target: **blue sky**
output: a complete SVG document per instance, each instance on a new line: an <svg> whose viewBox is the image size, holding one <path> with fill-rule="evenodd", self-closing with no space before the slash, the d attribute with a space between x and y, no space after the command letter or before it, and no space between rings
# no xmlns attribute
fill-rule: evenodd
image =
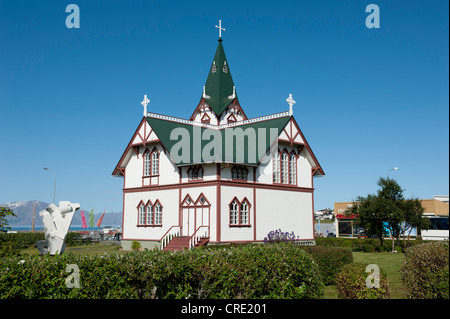
<svg viewBox="0 0 450 319"><path fill-rule="evenodd" d="M86 1L2 1L0 5L0 126L0 203L29 200L52 201L54 176L42 167L52 168L57 175L56 200L79 202L84 209L122 211L122 179L110 176L143 115L141 103L144 93L150 97L149 111L186 118L190 116L199 100L217 44L218 32L214 27L222 18L224 46L240 102L249 118L289 110L285 100L290 92L295 99L294 116L327 175L315 180L315 209L332 208L334 202L349 201L357 196L375 192L377 179L396 165L399 169L390 173L405 190L405 195L423 198L449 194L449 42L448 1L381 1L377 0L315 1ZM380 7L380 29L367 29L365 7L372 2ZM80 29L67 29L65 8L72 2L80 7Z"/></svg>

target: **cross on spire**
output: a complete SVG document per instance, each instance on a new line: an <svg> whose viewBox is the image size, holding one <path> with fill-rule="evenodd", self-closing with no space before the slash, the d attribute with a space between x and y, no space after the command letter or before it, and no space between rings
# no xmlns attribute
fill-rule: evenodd
<svg viewBox="0 0 450 319"><path fill-rule="evenodd" d="M294 99L293 101L292 94L289 94L289 96L287 100L286 98L286 103L287 101L290 107L289 112L291 116L293 114L293 110L292 108L293 104L297 103L295 101Z"/></svg>
<svg viewBox="0 0 450 319"><path fill-rule="evenodd" d="M142 102L141 103L141 104L144 108L143 114L145 118L147 115L147 106L150 101L147 97L147 95L144 95L144 98Z"/></svg>
<svg viewBox="0 0 450 319"><path fill-rule="evenodd" d="M219 29L219 38L221 38L221 33L222 29L224 32L226 29L221 27L221 20L219 20L219 26L215 25L217 26L214 27Z"/></svg>

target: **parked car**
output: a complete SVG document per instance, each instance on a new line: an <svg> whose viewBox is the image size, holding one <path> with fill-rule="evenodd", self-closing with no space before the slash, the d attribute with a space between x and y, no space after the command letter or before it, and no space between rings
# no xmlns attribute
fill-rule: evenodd
<svg viewBox="0 0 450 319"><path fill-rule="evenodd" d="M106 226L102 228L103 232L105 235L108 234L113 234L115 229L115 227L111 226Z"/></svg>

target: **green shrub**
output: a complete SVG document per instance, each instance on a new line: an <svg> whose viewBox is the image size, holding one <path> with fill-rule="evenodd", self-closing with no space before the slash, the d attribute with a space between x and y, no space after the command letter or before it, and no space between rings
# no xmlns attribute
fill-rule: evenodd
<svg viewBox="0 0 450 319"><path fill-rule="evenodd" d="M449 246L448 242L431 242L425 244L419 245L411 248L406 251L406 255L403 262L401 270L403 283L408 290L409 298L418 299L449 299Z"/></svg>
<svg viewBox="0 0 450 319"><path fill-rule="evenodd" d="M0 245L0 258L10 257L19 255L20 251L20 248L13 242L9 241L7 242L1 242Z"/></svg>
<svg viewBox="0 0 450 319"><path fill-rule="evenodd" d="M137 251L141 248L141 244L138 241L134 240L133 240L131 244L131 247L132 251Z"/></svg>
<svg viewBox="0 0 450 319"><path fill-rule="evenodd" d="M336 275L344 265L348 264L353 262L353 257L352 252L348 249L336 247L310 246L304 246L305 251L312 255L315 261L318 265L322 275L323 279L325 285L334 285Z"/></svg>
<svg viewBox="0 0 450 319"><path fill-rule="evenodd" d="M15 246L20 249L25 249L32 246L35 246L37 241L40 240L44 240L45 238L44 233L40 232L35 233L29 232L19 232L17 233L0 233L0 245L5 242L10 242L14 243Z"/></svg>
<svg viewBox="0 0 450 319"><path fill-rule="evenodd" d="M367 243L363 245L362 248L363 252L375 252L375 246L369 243Z"/></svg>
<svg viewBox="0 0 450 319"><path fill-rule="evenodd" d="M366 284L366 280L370 273L366 271L367 264L359 263L353 263L344 266L340 272L336 275L336 287L340 298L345 299L390 299L390 293L389 284L386 276L380 269L379 284L379 288L369 288Z"/></svg>
<svg viewBox="0 0 450 319"><path fill-rule="evenodd" d="M216 249L197 249L172 253L163 251L130 252L125 254L115 254L99 256L87 256L67 254L53 256L41 255L6 258L0 260L0 298L87 298L94 299L105 298L126 299L147 298L231 298L310 298L314 299L322 297L324 288L319 268L310 255L298 246L286 244L277 245L253 245ZM80 278L80 288L66 288L66 279L70 274L66 272L66 267L71 264L78 265Z"/></svg>

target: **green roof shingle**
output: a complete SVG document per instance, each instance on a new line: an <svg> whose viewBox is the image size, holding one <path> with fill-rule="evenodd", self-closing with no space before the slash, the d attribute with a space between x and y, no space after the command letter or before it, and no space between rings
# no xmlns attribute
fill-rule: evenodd
<svg viewBox="0 0 450 319"><path fill-rule="evenodd" d="M205 93L208 97L204 99L210 106L218 117L221 114L234 99L235 98L229 98L233 93L234 83L231 74L230 69L223 47L221 37L219 41L214 58L210 68L208 76L205 85Z"/></svg>
<svg viewBox="0 0 450 319"><path fill-rule="evenodd" d="M220 162L253 165L258 165L264 155L289 121L290 115L277 118L239 125L235 125L227 128L215 129L184 123L151 117L147 117L146 119L174 161L176 165L188 165L205 163L210 162Z"/></svg>

